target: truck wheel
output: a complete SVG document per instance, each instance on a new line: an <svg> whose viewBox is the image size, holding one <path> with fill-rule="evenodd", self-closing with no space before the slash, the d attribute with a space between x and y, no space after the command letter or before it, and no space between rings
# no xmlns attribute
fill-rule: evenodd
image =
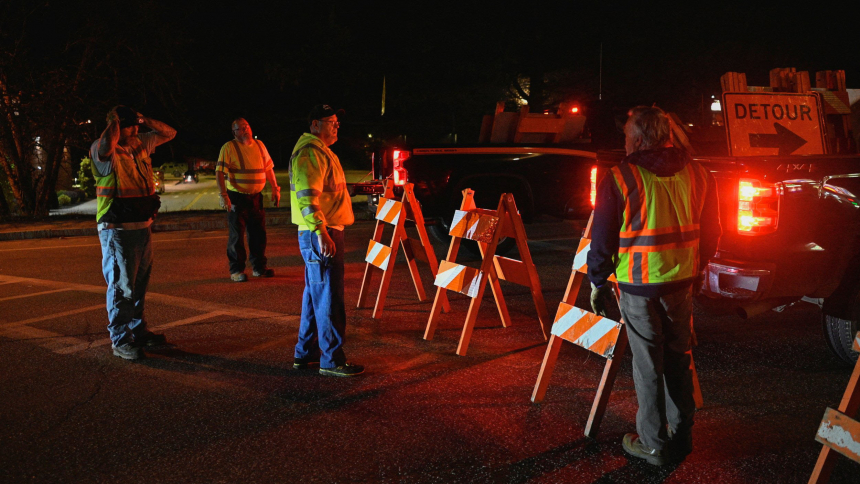
<svg viewBox="0 0 860 484"><path fill-rule="evenodd" d="M448 234L449 228L443 225L443 221L438 221L437 223L432 225L428 225L427 228L431 235L439 241L446 244L450 244L450 240L451 238Z"/></svg>
<svg viewBox="0 0 860 484"><path fill-rule="evenodd" d="M852 319L844 319L834 316L826 314L822 314L822 320L824 328L825 338L829 348L835 355L847 363L852 365L856 363L859 354L852 349L854 338L860 328L860 324L856 318ZM858 314L856 311L859 300L855 299L853 314Z"/></svg>

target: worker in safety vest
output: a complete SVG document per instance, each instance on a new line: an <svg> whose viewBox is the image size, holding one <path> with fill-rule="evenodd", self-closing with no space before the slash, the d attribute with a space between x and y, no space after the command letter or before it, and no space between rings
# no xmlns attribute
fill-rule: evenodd
<svg viewBox="0 0 860 484"><path fill-rule="evenodd" d="M248 122L242 118L237 118L231 124L234 139L224 144L221 149L216 166L216 179L219 190L220 206L228 212L228 231L227 254L231 282L247 282L245 271L247 255L243 238L247 232L249 260L252 267L252 275L256 277L274 277L274 270L267 267L267 258L265 254L267 244L266 219L262 192L268 180L271 187L271 201L276 208L280 201L280 189L273 169L274 164L263 142L255 138Z"/></svg>
<svg viewBox="0 0 860 484"><path fill-rule="evenodd" d="M620 291L620 310L627 332L633 357L633 376L638 401L637 434L625 434L622 443L625 451L654 465L680 462L692 451L692 427L695 410L691 362L692 297L701 287L708 259L715 254L721 232L715 178L685 151L672 146L669 118L660 108L639 106L631 110L625 128L627 157L604 176L599 185L592 227L592 240L588 258L588 275L592 285L591 304L595 313L606 316L605 301L610 292L609 275L615 273Z"/></svg>
<svg viewBox="0 0 860 484"><path fill-rule="evenodd" d="M97 221L102 253L102 269L107 284L106 303L109 321L108 327L114 355L131 360L143 356L142 347L166 344L166 337L148 330L144 315L144 301L152 266L151 225L160 204L150 158L156 147L174 138L176 130L161 122L145 117L125 106L117 106L108 113L107 126L99 139L93 142L91 148L92 168L96 183L97 203ZM140 125L149 128L150 132L138 133Z"/></svg>
<svg viewBox="0 0 860 484"><path fill-rule="evenodd" d="M346 315L344 297L344 227L354 223L354 216L343 170L338 158L329 148L337 139L339 125L338 116L343 114L343 110L336 111L327 105L316 105L309 115L310 132L302 135L293 149L290 164L290 189L292 222L298 226L299 247L305 263L305 283L300 324L294 356L294 369L304 369L319 361L319 374L346 377L360 375L365 369L360 365L348 364L343 348L346 325Z"/></svg>

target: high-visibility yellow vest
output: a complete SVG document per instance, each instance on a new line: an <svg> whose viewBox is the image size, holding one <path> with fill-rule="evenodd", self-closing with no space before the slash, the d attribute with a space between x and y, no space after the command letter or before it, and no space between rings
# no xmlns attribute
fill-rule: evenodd
<svg viewBox="0 0 860 484"><path fill-rule="evenodd" d="M111 174L104 176L99 175L94 162L92 168L96 184L97 206L97 222L108 212L115 198L130 198L150 196L155 195L155 185L149 153L146 151L145 144L141 144L134 148L127 148L117 145L114 150Z"/></svg>
<svg viewBox="0 0 860 484"><path fill-rule="evenodd" d="M322 226L346 226L354 223L352 204L348 191L344 173L337 156L317 137L309 133L304 133L294 148L289 167L291 207L291 218L293 223L299 226L299 230L311 230L318 232Z"/></svg>
<svg viewBox="0 0 860 484"><path fill-rule="evenodd" d="M704 203L707 186L708 173L698 162L692 161L672 176L659 176L642 167L625 162L612 168L611 173L623 199L624 206L615 274L619 282L636 285L668 283L693 278L698 272L700 218Z"/></svg>

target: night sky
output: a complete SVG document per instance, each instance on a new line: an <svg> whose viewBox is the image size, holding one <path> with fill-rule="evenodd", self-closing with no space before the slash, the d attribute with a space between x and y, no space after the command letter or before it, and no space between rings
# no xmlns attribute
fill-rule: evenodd
<svg viewBox="0 0 860 484"><path fill-rule="evenodd" d="M707 10L700 1L686 6L655 7L643 1L629 8L600 5L610 2L523 2L514 7L486 3L470 8L466 2L413 4L364 2L236 2L214 5L210 2L52 2L29 2L36 13L29 17L25 44L48 59L85 30L130 46L110 54L115 81L97 107L123 102L180 130L172 156L216 157L218 147L230 138L229 122L238 115L246 118L280 164L306 126L305 118L312 104L327 103L347 111L336 148L349 157L358 157L363 146L405 136L408 143L449 142L455 132L460 143L476 142L482 114L490 114L519 76L543 75L548 103L573 99L587 108L621 112L634 105L655 103L693 121L720 91L719 76L727 71L746 72L749 85L767 85L770 68L791 67L809 71L814 83L814 71L845 69L848 87L860 87L860 61L857 53L860 6L841 8L820 6L759 8L723 6ZM380 115L383 76L387 87L385 116ZM131 75L137 82L122 82Z"/></svg>

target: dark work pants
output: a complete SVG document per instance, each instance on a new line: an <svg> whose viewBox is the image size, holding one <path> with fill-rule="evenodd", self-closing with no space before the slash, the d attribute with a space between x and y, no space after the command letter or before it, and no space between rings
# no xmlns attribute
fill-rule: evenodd
<svg viewBox="0 0 860 484"><path fill-rule="evenodd" d="M344 364L346 360L343 348L346 326L346 316L344 296L344 231L328 228L328 232L335 244L335 255L331 257L321 257L319 247L318 236L310 231L298 231L299 247L305 263L305 282L298 339L294 354L295 358L304 358L314 355L318 348L320 352L320 368L333 368Z"/></svg>
<svg viewBox="0 0 860 484"><path fill-rule="evenodd" d="M267 266L267 259L265 255L266 243L265 215L262 193L252 194L245 194L228 190L228 196L232 205L232 209L228 214L229 235L227 249L230 273L239 273L245 271L246 252L243 238L247 229L248 249L250 255L249 260L253 269L257 271L263 271Z"/></svg>
<svg viewBox="0 0 860 484"><path fill-rule="evenodd" d="M621 314L627 329L633 360L633 374L638 403L637 430L641 440L648 446L662 451L668 442L667 426L675 435L674 439L687 439L691 431L695 409L691 364L692 289L689 288L657 298L640 297L621 292L620 305Z"/></svg>

